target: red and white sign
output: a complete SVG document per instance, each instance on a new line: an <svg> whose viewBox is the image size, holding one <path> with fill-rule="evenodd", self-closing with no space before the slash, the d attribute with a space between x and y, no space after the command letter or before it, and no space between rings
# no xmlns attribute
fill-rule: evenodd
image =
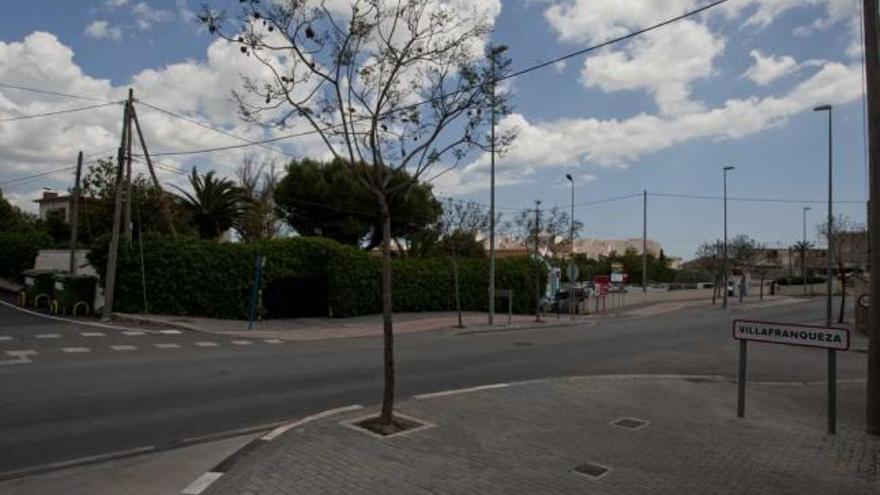
<svg viewBox="0 0 880 495"><path fill-rule="evenodd" d="M849 333L847 329L775 322L744 320L733 320L733 337L737 339L789 345L824 348L838 350L849 350Z"/></svg>

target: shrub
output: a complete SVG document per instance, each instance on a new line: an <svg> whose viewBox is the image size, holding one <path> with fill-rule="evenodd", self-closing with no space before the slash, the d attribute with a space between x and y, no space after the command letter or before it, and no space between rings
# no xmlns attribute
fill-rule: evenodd
<svg viewBox="0 0 880 495"><path fill-rule="evenodd" d="M222 244L190 238L173 239L148 235L144 239L144 261L149 310L155 313L240 319L246 317L256 254L261 253L267 258L261 286L283 278L321 279L327 282L327 299L332 316L345 317L381 312L381 259L368 253L324 238L301 237L241 244L231 243ZM449 260L442 258L412 259L402 258L393 260L394 311L441 311L454 309L452 268ZM535 265L527 258L509 258L497 260L496 283L497 289L514 289L514 312L526 313L534 308L534 287ZM114 307L119 312L140 312L143 305L139 248L124 244L120 246ZM487 306L488 259L460 259L459 266L462 308L466 310L485 310ZM105 236L92 249L88 259L104 278L108 240ZM546 271L541 269L542 283L546 282Z"/></svg>
<svg viewBox="0 0 880 495"><path fill-rule="evenodd" d="M780 285L803 285L803 281L802 277L798 276L793 276L791 277L781 277L776 279L775 282ZM813 275L807 275L807 284L817 284L825 282L825 278Z"/></svg>
<svg viewBox="0 0 880 495"><path fill-rule="evenodd" d="M0 268L0 277L22 281L21 271L34 267L34 261L40 249L45 249L53 247L53 238L48 234L41 231L8 231L0 233Z"/></svg>

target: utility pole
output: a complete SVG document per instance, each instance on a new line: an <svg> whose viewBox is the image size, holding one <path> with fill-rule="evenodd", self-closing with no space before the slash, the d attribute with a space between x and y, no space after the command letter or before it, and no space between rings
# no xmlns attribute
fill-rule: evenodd
<svg viewBox="0 0 880 495"><path fill-rule="evenodd" d="M569 280L569 287L568 302L571 321L575 319L575 299L574 277L572 277L574 270L574 208L575 186L572 175L566 173L566 177L571 183L571 207L570 230L570 250L569 267L572 267L568 270ZM590 304L588 300L586 304Z"/></svg>
<svg viewBox="0 0 880 495"><path fill-rule="evenodd" d="M804 296L806 296L807 292L806 265L805 260L807 252L806 222L806 213L811 210L811 207L803 207L803 241L801 253L801 264L802 284Z"/></svg>
<svg viewBox="0 0 880 495"><path fill-rule="evenodd" d="M863 0L863 12L866 71L869 155L869 179L870 191L869 212L870 286L869 333L866 422L866 432L875 435L880 435L880 48L878 44L878 11L877 0Z"/></svg>
<svg viewBox="0 0 880 495"><path fill-rule="evenodd" d="M79 150L77 161L77 166L75 176L75 181L73 191L72 204L70 210L70 221L72 226L71 231L69 269L68 273L75 275L77 271L76 255L76 251L78 239L78 223L80 195L80 185L81 173L83 162L83 152Z"/></svg>
<svg viewBox="0 0 880 495"><path fill-rule="evenodd" d="M118 149L117 160L113 225L105 275L104 307L102 313L102 321L109 321L112 315L113 309L120 230L122 219L122 200L123 196L126 158L125 154L128 135L131 131L130 111L132 107L132 94L130 90L129 97L125 104L121 141Z"/></svg>
<svg viewBox="0 0 880 495"><path fill-rule="evenodd" d="M540 207L541 201L536 199L535 220L535 266L536 264L535 273L536 307L535 321L540 323L540 304L541 300L540 281L540 268L538 264L540 259Z"/></svg>
<svg viewBox="0 0 880 495"><path fill-rule="evenodd" d="M827 240L827 246L826 253L827 257L826 274L826 327L830 327L832 319L833 262L834 241L833 218L833 163L832 118L832 109L831 105L822 105L814 108L816 112L827 111L828 115L828 197L826 234Z"/></svg>
<svg viewBox="0 0 880 495"><path fill-rule="evenodd" d="M643 242L642 265L642 283L643 293L647 292L647 192L645 189L643 192Z"/></svg>
<svg viewBox="0 0 880 495"><path fill-rule="evenodd" d="M155 171L144 137L134 105L131 105L130 112L132 121L133 121L149 172L154 186L159 191L159 200L160 208L165 219L172 238L176 238L176 230L174 226L171 210Z"/></svg>
<svg viewBox="0 0 880 495"><path fill-rule="evenodd" d="M133 101L133 89L129 88L128 104L129 108L128 120L127 124L128 128L125 145L126 149L125 193L124 206L125 206L123 223L122 228L127 242L130 246L133 242L132 235L132 190L131 186L132 162L132 144L133 138L131 128Z"/></svg>
<svg viewBox="0 0 880 495"><path fill-rule="evenodd" d="M736 169L732 166L725 166L723 169L723 226L723 249L722 272L723 289L722 304L722 309L727 309L728 289L728 268L727 215L727 172Z"/></svg>

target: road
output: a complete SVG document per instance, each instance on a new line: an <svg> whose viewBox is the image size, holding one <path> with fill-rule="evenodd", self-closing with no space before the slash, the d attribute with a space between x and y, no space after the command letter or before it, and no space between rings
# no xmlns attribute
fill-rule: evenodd
<svg viewBox="0 0 880 495"><path fill-rule="evenodd" d="M381 398L381 341L377 338L338 339L313 342L285 342L229 338L192 332L138 333L51 321L0 306L0 453L0 473L132 449L178 445L188 439L302 416L317 411L350 404L375 404ZM814 323L823 315L821 300L798 303L758 305L740 312L723 312L708 304L650 317L607 317L589 325L482 333L463 333L453 330L404 335L397 338L399 396L493 383L558 376L600 374L714 374L735 377L737 348L731 337L731 320L736 317ZM823 380L825 375L824 351L769 345L752 345L749 353L750 378L762 380ZM839 379L864 379L866 354L854 352L839 353Z"/></svg>

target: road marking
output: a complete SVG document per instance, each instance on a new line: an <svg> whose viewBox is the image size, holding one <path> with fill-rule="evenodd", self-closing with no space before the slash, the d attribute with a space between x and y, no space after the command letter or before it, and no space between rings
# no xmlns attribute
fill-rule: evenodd
<svg viewBox="0 0 880 495"><path fill-rule="evenodd" d="M127 336L141 336L145 335L145 332L141 331L124 331L123 334Z"/></svg>
<svg viewBox="0 0 880 495"><path fill-rule="evenodd" d="M61 336L62 335L55 333L51 333L53 334L38 334L34 336L38 339L51 339L60 338Z"/></svg>
<svg viewBox="0 0 880 495"><path fill-rule="evenodd" d="M128 457L151 451L156 450L156 446L147 446L132 449L85 457L22 469L15 471L0 473L0 480L7 480L56 470L69 467Z"/></svg>
<svg viewBox="0 0 880 495"><path fill-rule="evenodd" d="M172 335L181 334L182 332L178 330L168 329L164 330L160 330L159 333L167 335Z"/></svg>
<svg viewBox="0 0 880 495"><path fill-rule="evenodd" d="M419 400L423 399L453 395L457 394L474 392L508 387L507 383L496 384L452 390L416 395L413 397Z"/></svg>
<svg viewBox="0 0 880 495"><path fill-rule="evenodd" d="M70 353L85 353L90 352L92 351L88 348L84 347L67 347L60 349L63 351L61 352Z"/></svg>
<svg viewBox="0 0 880 495"><path fill-rule="evenodd" d="M202 493L215 482L224 475L224 473L214 472L207 472L194 481L180 492L181 495L199 495Z"/></svg>
<svg viewBox="0 0 880 495"><path fill-rule="evenodd" d="M133 351L138 349L136 346L132 345L111 345L110 348L116 351Z"/></svg>
<svg viewBox="0 0 880 495"><path fill-rule="evenodd" d="M13 338L14 337L10 336L2 335L4 336L0 336L0 341L9 341L13 339Z"/></svg>
<svg viewBox="0 0 880 495"><path fill-rule="evenodd" d="M218 343L209 341L204 341L200 342L196 342L195 345L201 347L218 347L219 345Z"/></svg>
<svg viewBox="0 0 880 495"><path fill-rule="evenodd" d="M0 366L8 365L25 364L29 364L33 362L25 356L20 356L15 359L7 359L9 360L0 359Z"/></svg>
<svg viewBox="0 0 880 495"><path fill-rule="evenodd" d="M180 348L180 344L168 343L161 343L157 344L154 344L155 347L161 349L175 349Z"/></svg>
<svg viewBox="0 0 880 495"><path fill-rule="evenodd" d="M270 441L290 430L316 420L337 414L359 410L364 407L360 405L352 405L343 407L327 410L275 428L270 432L260 438L266 441Z"/></svg>
<svg viewBox="0 0 880 495"><path fill-rule="evenodd" d="M231 343L235 345L252 345L253 343L252 341L246 340L232 340Z"/></svg>
<svg viewBox="0 0 880 495"><path fill-rule="evenodd" d="M6 351L6 354L11 356L22 357L30 356L38 354L37 353L37 351L33 350L13 350L9 351Z"/></svg>
<svg viewBox="0 0 880 495"><path fill-rule="evenodd" d="M81 332L80 335L84 337L102 337L106 336L106 334L102 332Z"/></svg>
<svg viewBox="0 0 880 495"><path fill-rule="evenodd" d="M282 344L283 342L282 340L278 339L268 339L263 341L266 343L269 344Z"/></svg>

